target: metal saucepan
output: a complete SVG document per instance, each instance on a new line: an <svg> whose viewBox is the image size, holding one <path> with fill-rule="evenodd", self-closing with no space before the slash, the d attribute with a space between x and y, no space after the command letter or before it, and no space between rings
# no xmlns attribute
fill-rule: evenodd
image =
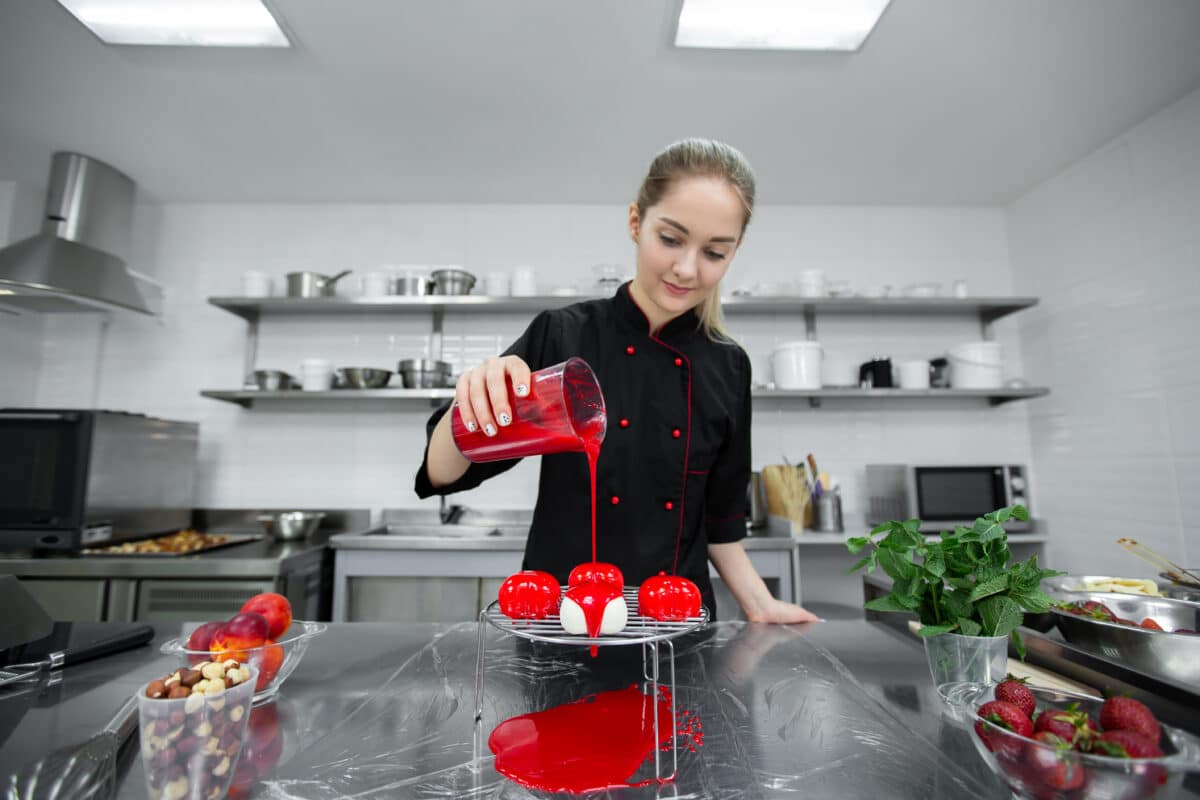
<svg viewBox="0 0 1200 800"><path fill-rule="evenodd" d="M247 381L247 386L260 391L275 391L288 390L296 388L296 383L294 379L289 373L277 370L255 370Z"/></svg>
<svg viewBox="0 0 1200 800"><path fill-rule="evenodd" d="M406 359L399 362L398 367L405 388L444 388L451 385L451 366L448 362L426 359Z"/></svg>
<svg viewBox="0 0 1200 800"><path fill-rule="evenodd" d="M433 289L432 294L439 295L466 295L470 293L476 282L475 275L465 270L453 268L434 270L431 274Z"/></svg>
<svg viewBox="0 0 1200 800"><path fill-rule="evenodd" d="M317 529L321 521L326 516L324 511L283 511L259 514L258 520L270 534L278 540L284 541L305 539Z"/></svg>
<svg viewBox="0 0 1200 800"><path fill-rule="evenodd" d="M331 296L335 295L335 286L337 281L350 274L351 270L344 270L332 276L327 276L319 273L307 271L287 273L287 296L292 297L306 297L304 298Z"/></svg>
<svg viewBox="0 0 1200 800"><path fill-rule="evenodd" d="M362 367L346 367L335 370L335 388L344 389L370 389L386 387L392 374L390 370Z"/></svg>

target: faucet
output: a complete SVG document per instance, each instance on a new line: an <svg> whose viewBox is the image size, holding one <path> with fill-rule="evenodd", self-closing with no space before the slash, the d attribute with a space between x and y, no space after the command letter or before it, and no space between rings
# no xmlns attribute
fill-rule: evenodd
<svg viewBox="0 0 1200 800"><path fill-rule="evenodd" d="M446 495L440 495L440 502L439 514L442 524L457 524L466 510L464 506L457 504L447 505Z"/></svg>

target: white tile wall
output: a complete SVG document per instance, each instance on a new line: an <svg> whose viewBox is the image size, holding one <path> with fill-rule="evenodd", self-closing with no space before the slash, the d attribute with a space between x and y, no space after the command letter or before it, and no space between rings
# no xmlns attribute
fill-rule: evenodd
<svg viewBox="0 0 1200 800"><path fill-rule="evenodd" d="M1030 427L1043 511L1054 522L1050 559L1078 573L1150 575L1155 571L1114 544L1119 535L1138 538L1177 561L1200 564L1200 429L1198 425L1200 374L1200 180L1200 90L1145 121L1023 197L1006 210L1015 290L1041 296L1041 305L1021 318L1020 333L1027 373L1036 382L1055 386L1053 395L1031 406Z"/></svg>
<svg viewBox="0 0 1200 800"><path fill-rule="evenodd" d="M199 397L199 390L240 385L245 322L206 303L209 296L240 294L240 274L254 268L281 276L289 270L369 269L384 264L460 263L478 274L530 264L544 289L590 284L596 263L633 264L624 206L174 205L140 207L135 225L136 267L157 277L167 288L164 319L116 318L106 330L84 317L51 318L47 323L38 403L101 405L201 421L201 475L198 502L204 505L333 505L378 507L418 505L411 483L423 451L426 409L346 404L322 414L298 404L250 410ZM964 279L976 294L1009 294L1012 284L1001 209L776 207L760 209L728 280L733 286L789 282L799 268L820 268L859 287ZM755 413L755 466L814 453L825 468L843 480L848 512L860 507L863 464L873 461L1030 461L1026 408L1022 403L993 410L973 403L902 406L829 402L822 409L767 404ZM392 367L402 357L423 355L429 323L414 317L277 317L261 325L258 365L296 371L301 358L320 355L340 363ZM837 318L818 322L827 352L857 361L871 355L933 356L955 342L979 338L978 324L968 319ZM447 314L446 347L466 360L503 347L522 331L528 319L494 314ZM470 493L462 501L475 506L528 507L536 493L537 469L532 461ZM773 344L803 335L803 321L792 317L732 318L760 373ZM1022 374L1013 322L996 326L1010 353L1009 374Z"/></svg>

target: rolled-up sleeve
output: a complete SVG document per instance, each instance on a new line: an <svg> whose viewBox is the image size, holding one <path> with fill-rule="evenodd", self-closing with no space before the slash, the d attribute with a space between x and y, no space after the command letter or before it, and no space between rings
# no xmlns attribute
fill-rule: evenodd
<svg viewBox="0 0 1200 800"><path fill-rule="evenodd" d="M452 483L434 488L428 474L428 458L429 442L436 425L449 410L453 401L448 401L435 411L429 419L426 428L426 444L421 464L416 474L414 489L419 498L425 498L468 490L478 486L485 480L510 469L518 463L520 459L471 464L463 475ZM554 311L543 311L537 315L524 332L502 355L516 355L526 362L533 371L558 363L558 332L559 322Z"/></svg>
<svg viewBox="0 0 1200 800"><path fill-rule="evenodd" d="M729 432L709 473L705 496L705 529L708 542L717 544L738 541L746 537L746 495L751 463L751 392L749 360L742 352L742 368L737 378L741 385L740 404L732 414Z"/></svg>

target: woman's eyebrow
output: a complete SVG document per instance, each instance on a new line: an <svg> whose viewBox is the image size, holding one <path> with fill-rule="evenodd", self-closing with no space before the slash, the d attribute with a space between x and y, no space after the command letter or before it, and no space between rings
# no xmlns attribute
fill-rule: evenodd
<svg viewBox="0 0 1200 800"><path fill-rule="evenodd" d="M677 229L684 234L689 234L688 229L678 222L668 217L663 216L659 219ZM722 243L736 243L737 238L732 236L726 237L713 237L708 241Z"/></svg>

